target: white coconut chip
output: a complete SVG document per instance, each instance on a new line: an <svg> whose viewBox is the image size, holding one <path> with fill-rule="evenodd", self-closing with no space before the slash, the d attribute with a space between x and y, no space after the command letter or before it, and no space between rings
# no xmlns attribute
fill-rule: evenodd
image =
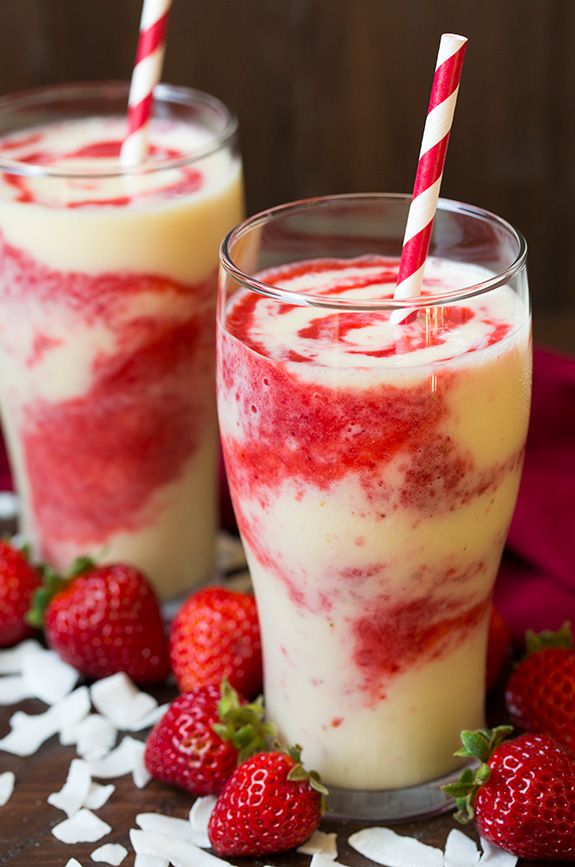
<svg viewBox="0 0 575 867"><path fill-rule="evenodd" d="M90 759L99 759L109 753L116 741L117 731L110 720L98 714L90 714L77 724L65 727L60 734L60 742L64 745L75 744L77 753L83 758Z"/></svg>
<svg viewBox="0 0 575 867"><path fill-rule="evenodd" d="M175 867L233 867L229 863L209 853L187 841L141 830L131 829L130 834L130 839L135 852L139 855L151 855L167 859Z"/></svg>
<svg viewBox="0 0 575 867"><path fill-rule="evenodd" d="M4 806L10 799L13 793L15 785L15 774L12 772L0 773L0 807Z"/></svg>
<svg viewBox="0 0 575 867"><path fill-rule="evenodd" d="M20 674L22 673L26 657L29 652L42 646L34 639L29 639L9 649L0 650L0 674Z"/></svg>
<svg viewBox="0 0 575 867"><path fill-rule="evenodd" d="M133 756L133 761L132 778L135 786L139 789L143 788L152 780L152 775L147 768L144 760L145 748L145 743L134 739L130 738Z"/></svg>
<svg viewBox="0 0 575 867"><path fill-rule="evenodd" d="M34 697L23 676L18 674L14 675L0 677L0 705L12 705L29 698Z"/></svg>
<svg viewBox="0 0 575 867"><path fill-rule="evenodd" d="M206 796L197 798L192 807L189 814L189 821L194 831L207 835L208 826L210 818L217 801L217 796Z"/></svg>
<svg viewBox="0 0 575 867"><path fill-rule="evenodd" d="M128 854L128 850L123 846L119 844L106 844L91 852L91 858L94 862L110 864L114 867L118 867L126 857Z"/></svg>
<svg viewBox="0 0 575 867"><path fill-rule="evenodd" d="M84 806L91 810L97 810L106 804L108 800L115 790L114 784L102 785L92 782Z"/></svg>
<svg viewBox="0 0 575 867"><path fill-rule="evenodd" d="M54 826L51 830L53 836L61 842L69 844L96 842L111 832L111 827L92 812L86 809L81 809L72 817Z"/></svg>
<svg viewBox="0 0 575 867"><path fill-rule="evenodd" d="M90 707L89 693L87 687L80 687L51 707L44 714L30 715L19 711L13 715L10 721L12 729L0 742L0 749L19 756L29 756L36 752L43 743L62 729L66 725L77 723L89 713Z"/></svg>
<svg viewBox="0 0 575 867"><path fill-rule="evenodd" d="M140 692L127 675L121 672L96 682L91 688L92 700L94 706L102 715L106 717L119 729L128 729L156 709L158 704L155 698L145 692Z"/></svg>
<svg viewBox="0 0 575 867"><path fill-rule="evenodd" d="M488 867L514 867L517 863L518 857L502 849L486 839L481 837L480 842L483 853L479 864L483 867L483 865L488 865Z"/></svg>
<svg viewBox="0 0 575 867"><path fill-rule="evenodd" d="M9 491L0 491L0 520L10 520L16 517L19 511L19 499L17 495Z"/></svg>
<svg viewBox="0 0 575 867"><path fill-rule="evenodd" d="M73 667L61 659L55 652L37 645L29 650L24 657L22 675L31 695L51 705L59 701L71 692L80 677L80 673Z"/></svg>
<svg viewBox="0 0 575 867"><path fill-rule="evenodd" d="M312 855L322 855L332 860L337 859L337 835L334 833L326 833L316 830L309 839L302 844L296 851L303 854Z"/></svg>
<svg viewBox="0 0 575 867"><path fill-rule="evenodd" d="M48 803L65 813L69 818L76 814L85 804L89 795L91 783L90 771L87 763L80 759L75 759L71 762L65 784L60 791L49 795L47 799Z"/></svg>
<svg viewBox="0 0 575 867"><path fill-rule="evenodd" d="M90 760L88 764L92 775L97 778L108 779L119 777L131 773L133 777L134 784L139 788L143 788L151 779L151 775L145 766L144 759L145 744L129 736L125 736L118 747L100 759Z"/></svg>
<svg viewBox="0 0 575 867"><path fill-rule="evenodd" d="M115 749L111 751L105 756L99 759L89 761L90 769L92 776L104 779L110 779L122 776L133 772L134 762L134 752L131 744L132 738L126 736Z"/></svg>
<svg viewBox="0 0 575 867"><path fill-rule="evenodd" d="M135 857L134 867L170 867L170 863L167 859L156 856L140 854Z"/></svg>
<svg viewBox="0 0 575 867"><path fill-rule="evenodd" d="M157 707L148 713L139 720L126 727L126 731L138 732L156 725L164 715L168 709L170 705L167 703Z"/></svg>
<svg viewBox="0 0 575 867"><path fill-rule="evenodd" d="M476 867L479 863L480 853L474 841L469 837L457 829L453 829L448 836L446 843L444 857L444 867Z"/></svg>
<svg viewBox="0 0 575 867"><path fill-rule="evenodd" d="M141 829L145 831L179 839L189 842L201 848L210 848L211 844L206 832L196 831L188 820L173 817L156 813L142 813L137 815L135 820Z"/></svg>
<svg viewBox="0 0 575 867"><path fill-rule="evenodd" d="M443 867L443 854L442 850L426 845L411 837L398 835L390 829L379 827L370 827L353 834L348 841L351 846L361 854L377 863L391 867Z"/></svg>
<svg viewBox="0 0 575 867"><path fill-rule="evenodd" d="M309 867L344 867L346 866L334 860L330 857L316 852L313 856L310 862Z"/></svg>
<svg viewBox="0 0 575 867"><path fill-rule="evenodd" d="M82 865L74 858L70 858L66 864L66 867L82 867Z"/></svg>

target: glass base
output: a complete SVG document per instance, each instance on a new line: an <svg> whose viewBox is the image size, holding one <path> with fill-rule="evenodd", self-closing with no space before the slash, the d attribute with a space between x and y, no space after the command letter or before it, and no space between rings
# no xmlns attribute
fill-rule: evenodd
<svg viewBox="0 0 575 867"><path fill-rule="evenodd" d="M459 778L462 768L460 767L444 776L417 786L390 790L376 790L368 791L329 787L329 817L386 822L399 822L427 818L447 812L454 807L453 799L449 797L441 790L442 786Z"/></svg>

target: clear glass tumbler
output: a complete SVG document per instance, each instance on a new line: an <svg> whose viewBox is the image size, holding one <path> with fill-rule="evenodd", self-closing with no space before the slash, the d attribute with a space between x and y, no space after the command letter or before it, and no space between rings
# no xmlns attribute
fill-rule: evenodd
<svg viewBox="0 0 575 867"><path fill-rule="evenodd" d="M22 507L22 530L37 556L64 570L78 554L88 553L105 560L126 560L146 570L162 597L173 597L212 575L216 518L215 317L218 247L222 237L242 216L242 189L236 120L218 99L186 88L161 85L156 89L149 159L139 168L122 168L118 157L126 129L127 83L69 84L0 99L0 403L4 431Z"/></svg>
<svg viewBox="0 0 575 867"><path fill-rule="evenodd" d="M266 708L286 742L302 744L304 764L319 771L331 791L330 808L343 815L386 821L441 812L448 803L439 787L458 769L459 730L484 724L486 638L491 595L518 488L528 422L531 374L531 343L525 243L520 234L493 213L442 199L436 218L422 297L402 303L392 299L410 197L376 194L326 197L282 206L253 217L234 229L222 244L218 317L218 408L224 454L234 506L255 588L263 638ZM399 323L395 310L408 314Z"/></svg>

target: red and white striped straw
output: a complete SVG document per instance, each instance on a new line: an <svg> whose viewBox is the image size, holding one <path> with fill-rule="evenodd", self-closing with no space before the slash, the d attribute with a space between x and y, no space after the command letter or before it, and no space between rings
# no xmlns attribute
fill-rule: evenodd
<svg viewBox="0 0 575 867"><path fill-rule="evenodd" d="M441 38L429 104L418 163L413 193L406 226L396 288L394 294L394 299L410 299L420 294L442 178L467 42L467 38L453 34L443 34ZM401 321L409 315L410 311L395 311L394 321Z"/></svg>
<svg viewBox="0 0 575 867"><path fill-rule="evenodd" d="M149 124L152 110L154 89L161 79L165 45L165 34L172 0L144 0L142 10L136 58L131 80L128 104L128 132L122 146L120 160L124 166L133 166L141 164L147 158L149 146Z"/></svg>

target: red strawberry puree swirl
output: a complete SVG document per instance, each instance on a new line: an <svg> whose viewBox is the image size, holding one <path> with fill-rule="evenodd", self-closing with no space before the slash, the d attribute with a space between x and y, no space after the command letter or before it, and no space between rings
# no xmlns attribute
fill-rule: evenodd
<svg viewBox="0 0 575 867"><path fill-rule="evenodd" d="M213 395L215 270L219 238L241 215L239 169L230 154L216 153L200 163L130 178L0 176L0 396L4 425L23 503L24 530L39 555L60 568L67 568L78 553L92 552L107 559L126 559L147 570L163 595L170 596L210 575L215 514L214 489L215 412ZM53 125L24 136L0 141L0 155L35 165L90 170L116 163L121 143L120 120L95 120ZM167 121L156 128L152 158L175 158L201 145L201 131Z"/></svg>
<svg viewBox="0 0 575 867"><path fill-rule="evenodd" d="M241 290L233 297L219 331L219 408L224 450L234 504L256 588L264 642L267 709L287 739L302 744L307 765L316 767L329 784L362 789L395 788L430 780L452 769L460 729L482 725L486 624L490 595L516 496L528 419L530 350L528 313L507 286L459 305L420 312L413 322L394 327L387 311L347 312L282 304L270 298ZM288 290L326 294L338 299L391 297L397 273L397 261L368 257L351 261L319 260L267 272L264 279ZM427 266L426 295L471 284L489 276L479 268L431 259Z"/></svg>

